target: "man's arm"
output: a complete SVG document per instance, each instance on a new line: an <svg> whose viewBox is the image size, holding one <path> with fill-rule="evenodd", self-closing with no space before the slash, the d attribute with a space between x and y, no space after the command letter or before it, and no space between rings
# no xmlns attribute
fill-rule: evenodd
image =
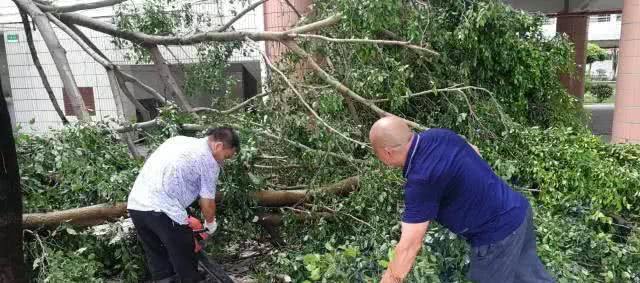
<svg viewBox="0 0 640 283"><path fill-rule="evenodd" d="M478 155L482 157L481 153L480 152L478 147L474 145L469 142L467 142L475 151Z"/></svg>
<svg viewBox="0 0 640 283"><path fill-rule="evenodd" d="M402 282L409 272L422 245L423 240L428 228L429 222L413 224L403 222L400 241L395 248L395 254L382 278L381 283L389 283Z"/></svg>
<svg viewBox="0 0 640 283"><path fill-rule="evenodd" d="M205 219L208 223L213 223L215 219L216 213L216 206L215 199L204 198L200 198L199 202L200 208Z"/></svg>

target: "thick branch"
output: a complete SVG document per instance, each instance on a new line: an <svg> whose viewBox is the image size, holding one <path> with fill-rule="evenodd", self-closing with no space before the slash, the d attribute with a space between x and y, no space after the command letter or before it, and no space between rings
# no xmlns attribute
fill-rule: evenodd
<svg viewBox="0 0 640 283"><path fill-rule="evenodd" d="M49 12L61 13L72 12L83 10L96 9L116 5L124 2L128 0L103 0L101 1L92 2L86 3L82 3L64 6L45 5L41 4L37 4L42 11Z"/></svg>
<svg viewBox="0 0 640 283"><path fill-rule="evenodd" d="M115 131L119 133L124 133L133 131L141 129L147 129L157 127L159 124L157 119L147 121L124 126L119 128L116 128Z"/></svg>
<svg viewBox="0 0 640 283"><path fill-rule="evenodd" d="M113 220L126 215L126 203L119 203L115 204L102 204L86 207L72 209L45 213L39 213L23 214L23 227L26 229L41 227L55 227L65 223L80 226L90 226L100 224L107 221Z"/></svg>
<svg viewBox="0 0 640 283"><path fill-rule="evenodd" d="M82 26L116 37L125 39L135 43L150 45L189 45L197 43L216 41L241 41L248 37L255 41L279 41L291 38L288 34L309 32L333 25L340 21L341 15L339 14L323 20L281 32L208 32L198 33L187 36L172 36L150 35L140 32L118 30L114 25L76 13L64 13L56 15L63 21ZM16 1L28 1L26 0L13 0Z"/></svg>
<svg viewBox="0 0 640 283"><path fill-rule="evenodd" d="M79 35L78 35L69 27L64 23L50 13L46 13L47 18L73 39L84 51L98 63L107 69L112 69L113 65L106 57L102 57L100 54L96 54L82 39Z"/></svg>
<svg viewBox="0 0 640 283"><path fill-rule="evenodd" d="M63 112L58 103L54 93L52 89L48 79L39 59L35 45L33 41L33 38L27 14L20 8L20 12L26 36L27 43L35 66L50 100L56 112L64 125L70 123L66 118Z"/></svg>
<svg viewBox="0 0 640 283"><path fill-rule="evenodd" d="M162 55L160 50L157 45L154 46L149 46L148 48L151 54L151 57L159 73L161 78L166 85L170 88L175 97L177 101L183 109L189 112L193 110L187 98L183 93L172 74L170 70L167 62Z"/></svg>
<svg viewBox="0 0 640 283"><path fill-rule="evenodd" d="M351 138L347 136L343 133L337 130L330 125L316 113L314 109L306 102L304 98L300 93L290 81L284 73L274 66L266 54L259 48L254 48L261 54L269 68L271 69L281 76L290 89L294 92L300 101L310 113L328 129L333 132L337 134L343 138L347 140L355 143L361 146L367 146L367 144L356 140ZM246 39L250 41L250 39Z"/></svg>
<svg viewBox="0 0 640 283"><path fill-rule="evenodd" d="M114 204L104 204L45 213L32 213L23 215L23 225L25 229L29 229L41 227L53 228L65 223L83 227L96 225L122 217L127 215L126 203L122 202ZM354 176L331 185L313 190L299 190L282 192L278 191L260 191L249 194L253 199L257 201L259 206L286 206L310 200L314 194L321 192L340 196L344 196L356 190L359 185L359 176ZM216 202L222 202L222 193L216 193Z"/></svg>
<svg viewBox="0 0 640 283"><path fill-rule="evenodd" d="M135 77L127 73L122 71L117 65L113 64L103 52L78 28L74 25L66 22L64 23L70 28L72 32L76 34L82 42L83 42L92 50L101 57L109 62L112 69L123 77L126 81L131 82L139 86L148 93L152 95L156 100L162 104L166 104L166 98L164 97L153 88L143 83ZM110 68L106 68L108 73Z"/></svg>
<svg viewBox="0 0 640 283"><path fill-rule="evenodd" d="M348 96L365 105L381 116L388 116L393 115L380 108L369 100L357 94L343 84L320 67L314 59L305 51L301 48L293 41L285 41L282 43L296 54L307 59L307 61L319 77L329 84L333 86L343 95ZM412 127L419 129L425 129L427 128L415 122L400 118Z"/></svg>
<svg viewBox="0 0 640 283"><path fill-rule="evenodd" d="M239 13L216 31L220 32L224 32L229 28L238 20L244 16L244 15L253 10L264 3L269 0L261 0L251 5Z"/></svg>
<svg viewBox="0 0 640 283"><path fill-rule="evenodd" d="M13 0L18 7L30 15L41 33L42 37L50 52L72 106L75 115L82 121L91 121L91 118L83 102L74 77L66 57L66 52L62 47L58 39L45 14L30 0Z"/></svg>
<svg viewBox="0 0 640 283"><path fill-rule="evenodd" d="M427 52L434 55L439 55L439 53L427 48L421 46L415 45L411 43L406 41L384 40L362 39L348 39L332 38L320 35L312 34L291 34L292 37L296 37L316 39L332 42L343 43L358 43L371 44L392 45L406 47L411 49L416 50Z"/></svg>

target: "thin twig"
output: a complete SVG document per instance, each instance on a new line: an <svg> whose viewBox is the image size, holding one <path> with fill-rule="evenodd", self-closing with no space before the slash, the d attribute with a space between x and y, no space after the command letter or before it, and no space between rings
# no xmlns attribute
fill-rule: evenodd
<svg viewBox="0 0 640 283"><path fill-rule="evenodd" d="M369 228L373 228L374 227L370 224L350 214L343 212L334 210L328 207L324 206L319 206L322 208L329 211L329 212L342 214L351 218L357 221L358 222L363 224L369 227Z"/></svg>
<svg viewBox="0 0 640 283"><path fill-rule="evenodd" d="M192 112L213 112L223 114L229 114L238 110L245 106L252 101L258 98L266 96L271 94L271 92L263 92L265 93L258 94L226 110L220 110L204 107L197 107L192 109Z"/></svg>
<svg viewBox="0 0 640 283"><path fill-rule="evenodd" d="M287 5L294 11L298 18L298 19L302 18L302 15L301 14L289 0L284 0Z"/></svg>
<svg viewBox="0 0 640 283"><path fill-rule="evenodd" d="M252 47L261 54L269 68L278 73L289 87L296 95L300 101L311 114L327 128L331 131L337 134L343 138L356 144L365 147L369 147L367 143L361 142L351 138L347 136L341 132L337 130L330 125L316 113L314 109L310 106L284 73L274 66L268 57L260 48L254 46ZM247 37L246 40L254 44L256 43Z"/></svg>
<svg viewBox="0 0 640 283"><path fill-rule="evenodd" d="M300 185L288 186L273 184L268 185L268 186L281 190L292 190L303 189L308 187L308 185Z"/></svg>
<svg viewBox="0 0 640 283"><path fill-rule="evenodd" d="M259 6L269 0L261 0L249 6L238 14L217 30L219 32L223 32L225 31L232 26L235 22L241 18L246 14L251 11L255 9Z"/></svg>
<svg viewBox="0 0 640 283"><path fill-rule="evenodd" d="M471 89L473 88L472 86L458 87L457 86L459 85L455 85L450 87L439 89L433 89L419 92L410 94L403 96L398 97L398 99L403 99L412 98L428 94L442 92L453 92L461 90ZM378 99L370 101L377 103L390 101L392 99Z"/></svg>
<svg viewBox="0 0 640 283"><path fill-rule="evenodd" d="M262 155L257 156L257 158L264 159L288 159L288 157L284 156L273 156L264 154Z"/></svg>
<svg viewBox="0 0 640 283"><path fill-rule="evenodd" d="M297 168L301 168L305 166L299 165L294 164L290 165L275 166L267 165L255 164L251 166L253 167L263 169L286 169Z"/></svg>
<svg viewBox="0 0 640 283"><path fill-rule="evenodd" d="M296 54L307 59L307 61L312 68L319 77L329 84L333 86L344 96L350 96L356 101L367 106L376 113L381 116L394 116L394 115L380 108L376 104L354 92L335 78L326 72L308 53L298 46L297 42L291 41L284 41L283 44ZM423 130L428 128L415 122L399 117L401 119L411 127L422 130Z"/></svg>
<svg viewBox="0 0 640 283"><path fill-rule="evenodd" d="M390 45L401 46L409 48L414 50L418 50L426 52L435 55L439 55L439 53L435 51L421 46L415 45L411 43L406 41L386 40L360 39L351 39L333 38L325 36L313 34L290 34L291 37L296 37L316 39L332 42L345 43L358 43L373 44Z"/></svg>

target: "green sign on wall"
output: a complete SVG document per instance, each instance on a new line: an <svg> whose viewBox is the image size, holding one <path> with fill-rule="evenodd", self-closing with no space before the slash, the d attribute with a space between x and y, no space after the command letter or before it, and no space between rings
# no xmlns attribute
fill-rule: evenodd
<svg viewBox="0 0 640 283"><path fill-rule="evenodd" d="M19 41L19 37L17 33L10 33L6 36L8 44L9 43L17 43Z"/></svg>

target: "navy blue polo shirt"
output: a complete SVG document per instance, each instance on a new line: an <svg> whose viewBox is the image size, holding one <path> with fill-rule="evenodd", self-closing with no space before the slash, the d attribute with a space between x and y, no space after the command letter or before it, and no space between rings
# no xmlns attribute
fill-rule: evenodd
<svg viewBox="0 0 640 283"><path fill-rule="evenodd" d="M473 149L461 136L447 129L430 129L413 136L404 169L404 175L406 179L404 200L405 208L402 221L406 223L420 223L435 220L456 234L462 236L473 246L478 246L493 243L503 239L518 228L523 221L529 205L527 200L519 193L512 190Z"/></svg>

